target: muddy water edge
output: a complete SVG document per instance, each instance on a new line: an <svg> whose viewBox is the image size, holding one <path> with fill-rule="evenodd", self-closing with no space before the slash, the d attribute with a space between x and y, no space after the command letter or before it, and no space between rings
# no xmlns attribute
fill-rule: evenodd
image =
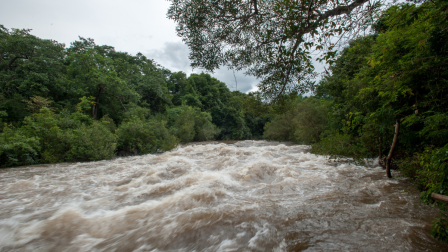
<svg viewBox="0 0 448 252"><path fill-rule="evenodd" d="M185 145L167 153L121 158L105 161L21 167L0 170L0 251L302 251L448 251L448 245L435 241L429 234L431 221L438 216L438 210L422 204L418 198L419 194L406 179L387 179L382 168L330 163L325 157L309 153L309 146L261 141L208 142Z"/></svg>

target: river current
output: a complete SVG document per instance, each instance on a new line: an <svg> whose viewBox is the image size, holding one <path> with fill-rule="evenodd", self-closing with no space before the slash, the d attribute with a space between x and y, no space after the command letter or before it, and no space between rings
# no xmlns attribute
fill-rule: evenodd
<svg viewBox="0 0 448 252"><path fill-rule="evenodd" d="M0 251L302 251L448 251L448 246L434 240L429 234L431 222L439 214L436 209L422 204L418 199L419 193L403 178L386 179L384 170L379 167L367 167L344 163L330 163L325 157L309 153L309 146L260 141L242 141L231 143L206 143L181 146L172 151L160 154L119 158L108 161L32 166L0 170Z"/></svg>

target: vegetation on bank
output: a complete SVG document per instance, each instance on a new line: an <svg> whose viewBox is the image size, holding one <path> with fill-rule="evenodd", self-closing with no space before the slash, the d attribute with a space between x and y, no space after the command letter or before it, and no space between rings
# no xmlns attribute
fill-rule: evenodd
<svg viewBox="0 0 448 252"><path fill-rule="evenodd" d="M188 77L182 72L171 72L139 53L135 56L115 51L113 47L96 45L92 39L80 38L68 47L55 41L41 39L31 34L30 30L10 29L0 26L0 124L0 167L7 167L32 164L110 159L116 155L129 155L153 153L173 149L179 142L202 141L220 139L258 139L262 137L264 124L272 118L258 93L246 94L237 91L231 92L225 84L207 74L193 74Z"/></svg>
<svg viewBox="0 0 448 252"><path fill-rule="evenodd" d="M429 1L421 4L396 4L385 10L373 25L374 33L354 40L343 50L317 87L314 97L306 100L296 98L292 96L287 97L290 104L286 112L266 125L265 136L274 139L285 139L312 144L314 153L328 155L333 158L344 157L351 157L356 160L379 157L382 164L387 164L387 157L391 160L390 166L398 168L404 175L411 178L422 192L421 197L426 204L435 203L430 197L431 193L448 194L448 22L447 17L448 5L447 1ZM434 221L432 233L437 239L448 242L448 236L446 214L446 203L435 202L440 209L442 217Z"/></svg>

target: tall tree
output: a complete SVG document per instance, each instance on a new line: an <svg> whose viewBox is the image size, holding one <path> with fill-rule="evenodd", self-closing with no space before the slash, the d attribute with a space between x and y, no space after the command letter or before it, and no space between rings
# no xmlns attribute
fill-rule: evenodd
<svg viewBox="0 0 448 252"><path fill-rule="evenodd" d="M115 69L115 64L114 60L104 54L108 51L114 51L113 47L103 46L95 46L92 39L79 38L82 40L74 42L68 51L67 62L67 75L66 77L67 89L72 91L77 97L82 96L90 96L94 97L94 104L92 108L92 117L95 121L98 117L98 110L101 104L105 104L104 99L110 100L111 99L125 111L127 110L125 104L127 102L132 101L136 102L139 98L139 96L132 87L129 86L123 79L119 77L118 73Z"/></svg>
<svg viewBox="0 0 448 252"><path fill-rule="evenodd" d="M0 27L0 110L7 111L8 121L20 121L27 113L21 100L26 99L32 96L37 96L48 97L56 101L63 90L57 80L62 75L63 69L62 60L64 57L64 45L52 40L44 40L30 34L31 29L6 29L2 24Z"/></svg>
<svg viewBox="0 0 448 252"><path fill-rule="evenodd" d="M341 38L367 28L372 16L372 12L380 7L379 0L281 0L277 1L265 0L170 0L172 4L168 11L168 17L176 21L178 34L184 40L191 50L190 57L193 67L200 67L212 71L223 65L239 70L246 69L247 73L262 80L258 87L270 98L276 97L287 90L295 90L303 93L313 88L314 68L312 64L310 54L315 50L326 49L321 58L330 61L336 55L334 36Z"/></svg>

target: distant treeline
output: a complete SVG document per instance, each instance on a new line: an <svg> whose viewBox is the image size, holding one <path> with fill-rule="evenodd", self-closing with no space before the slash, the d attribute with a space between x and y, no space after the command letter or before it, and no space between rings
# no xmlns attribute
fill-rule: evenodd
<svg viewBox="0 0 448 252"><path fill-rule="evenodd" d="M218 139L262 139L264 124L272 119L271 108L263 103L259 93L245 94L237 91L231 92L225 84L207 74L191 74L188 78L184 72L172 72L160 66L140 53L134 56L124 52L116 52L113 47L96 45L93 39L80 38L68 47L55 41L41 39L33 35L26 29L8 29L0 25L0 121L2 125L0 133L0 167L6 167L42 163L51 163L68 161L98 160L111 158L117 154L144 154L168 150L176 146L179 142L202 141Z"/></svg>

